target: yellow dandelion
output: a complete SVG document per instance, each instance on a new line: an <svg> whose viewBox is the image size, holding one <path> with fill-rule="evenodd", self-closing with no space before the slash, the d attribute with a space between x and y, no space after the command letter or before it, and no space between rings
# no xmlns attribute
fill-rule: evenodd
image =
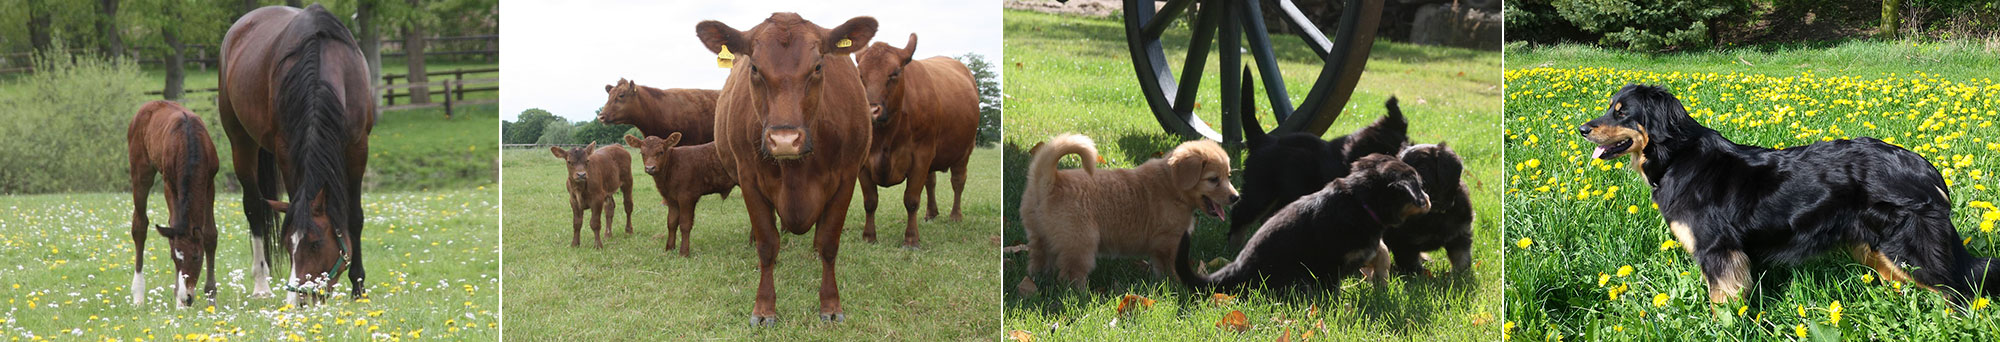
<svg viewBox="0 0 2000 342"><path fill-rule="evenodd" d="M1865 273L1861 276L1861 281L1865 284L1871 284L1875 277L1871 274Z"/></svg>
<svg viewBox="0 0 2000 342"><path fill-rule="evenodd" d="M1980 310L1990 305L1989 299L1984 297L1980 297L1973 301L1970 307L1973 310Z"/></svg>
<svg viewBox="0 0 2000 342"><path fill-rule="evenodd" d="M1625 277L1630 275L1634 272L1634 268L1630 265L1626 265L1620 267L1617 271L1617 277Z"/></svg>
<svg viewBox="0 0 2000 342"><path fill-rule="evenodd" d="M1602 272L1600 272L1597 283L1599 287L1603 287L1608 281L1611 277L1609 275Z"/></svg>
<svg viewBox="0 0 2000 342"><path fill-rule="evenodd" d="M1798 324L1800 325L1795 325L1795 333L1799 338L1803 339L1808 337L1808 332L1806 328L1803 324Z"/></svg>
<svg viewBox="0 0 2000 342"><path fill-rule="evenodd" d="M1516 245L1522 249L1526 249L1533 245L1534 241L1530 238L1525 237L1517 241Z"/></svg>
<svg viewBox="0 0 2000 342"><path fill-rule="evenodd" d="M1628 206L1627 210L1628 214L1637 214L1639 210L1639 208L1635 205L1630 205L1632 206Z"/></svg>
<svg viewBox="0 0 2000 342"><path fill-rule="evenodd" d="M1664 251L1679 247L1681 245L1675 240L1670 240L1672 239L1663 241L1660 245L1659 250Z"/></svg>
<svg viewBox="0 0 2000 342"><path fill-rule="evenodd" d="M1833 301L1828 308L1829 314L1829 324L1836 326L1838 326L1842 313L1842 309L1840 303L1837 301Z"/></svg>
<svg viewBox="0 0 2000 342"><path fill-rule="evenodd" d="M1664 293L1660 293L1653 297L1652 304L1656 307L1663 306L1668 303L1671 298L1668 294Z"/></svg>

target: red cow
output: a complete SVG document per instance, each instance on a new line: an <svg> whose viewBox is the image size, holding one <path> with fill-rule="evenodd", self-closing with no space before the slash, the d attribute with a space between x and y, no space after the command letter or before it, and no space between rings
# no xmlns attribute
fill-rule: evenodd
<svg viewBox="0 0 2000 342"><path fill-rule="evenodd" d="M627 124L635 126L646 136L661 137L678 132L684 134L681 143L685 145L705 144L714 140L715 105L719 91L706 89L661 89L643 86L621 78L615 85L605 85L607 99L596 119L607 124Z"/></svg>
<svg viewBox="0 0 2000 342"><path fill-rule="evenodd" d="M668 134L665 138L653 136L642 139L629 135L624 138L628 145L640 147L644 172L652 177L665 205L670 208L665 249L671 251L675 246L675 237L678 232L680 242L679 254L684 257L689 256L691 231L695 207L701 197L708 194L720 194L725 200L736 182L731 173L724 169L717 157L713 142L691 146L678 146L684 136L678 132Z"/></svg>
<svg viewBox="0 0 2000 342"><path fill-rule="evenodd" d="M573 234L572 247L580 246L580 233L585 211L589 211L590 224L597 248L603 248L602 239L603 231L616 224L614 215L617 209L613 195L622 190L626 207L626 230L628 234L632 233L631 216L633 205L629 154L620 146L614 145L599 147L594 143L586 147L566 150L560 147L551 147L552 155L566 162L565 177L573 214Z"/></svg>
<svg viewBox="0 0 2000 342"><path fill-rule="evenodd" d="M822 321L844 321L835 274L835 261L846 214L870 143L871 126L867 118L867 106L857 67L849 56L871 40L878 23L871 17L857 17L829 30L791 13L776 13L748 31L740 31L718 21L703 21L695 27L700 41L723 61L733 65L717 102L716 147L726 169L735 171L757 246L761 274L751 318L753 324L768 325L776 322L773 271L778 250L778 226L796 235L818 229L813 240L823 266L819 311Z"/></svg>
<svg viewBox="0 0 2000 342"><path fill-rule="evenodd" d="M903 246L914 248L919 244L916 213L923 190L929 189L929 211L924 219L937 217L934 172L950 171L954 197L950 220L962 220L960 208L971 152L974 147L980 113L978 92L971 72L962 62L943 56L912 60L918 37L911 33L907 46L900 49L879 41L856 55L871 111L874 128L871 153L860 178L867 218L863 236L868 242L876 241L874 214L877 206L877 187L889 187L908 181L903 198L908 219Z"/></svg>

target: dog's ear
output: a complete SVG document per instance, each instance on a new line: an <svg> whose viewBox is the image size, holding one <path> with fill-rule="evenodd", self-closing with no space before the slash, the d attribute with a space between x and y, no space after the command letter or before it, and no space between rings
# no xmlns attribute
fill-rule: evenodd
<svg viewBox="0 0 2000 342"><path fill-rule="evenodd" d="M1175 182L1181 184L1183 188L1192 188L1200 184L1203 174L1207 168L1208 158L1201 158L1197 152L1186 148L1177 148L1171 152L1168 160L1169 166L1173 169Z"/></svg>

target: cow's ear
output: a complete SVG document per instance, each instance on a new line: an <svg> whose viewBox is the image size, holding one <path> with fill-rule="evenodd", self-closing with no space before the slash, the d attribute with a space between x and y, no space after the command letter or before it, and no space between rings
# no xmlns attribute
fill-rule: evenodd
<svg viewBox="0 0 2000 342"><path fill-rule="evenodd" d="M902 50L901 61L902 64L906 65L912 61L915 49L916 49L918 39L916 33L911 33L908 41L906 45Z"/></svg>
<svg viewBox="0 0 2000 342"><path fill-rule="evenodd" d="M568 155L564 149L560 147L552 146L550 149L553 155L561 159L566 160L568 159Z"/></svg>
<svg viewBox="0 0 2000 342"><path fill-rule="evenodd" d="M614 85L607 85L605 86L605 90L607 93L611 93L614 88Z"/></svg>
<svg viewBox="0 0 2000 342"><path fill-rule="evenodd" d="M624 140L627 145L638 147L643 147L642 141L637 137L630 135L625 135Z"/></svg>
<svg viewBox="0 0 2000 342"><path fill-rule="evenodd" d="M671 148L677 146L678 142L682 139L682 134L679 132L673 132L663 139L665 142L664 147Z"/></svg>
<svg viewBox="0 0 2000 342"><path fill-rule="evenodd" d="M822 52L830 54L851 54L860 50L872 39L878 27L878 23L874 18L867 16L861 16L853 18L842 24L828 31L821 45Z"/></svg>
<svg viewBox="0 0 2000 342"><path fill-rule="evenodd" d="M747 55L752 53L752 48L744 38L743 33L719 21L708 20L700 23L696 26L697 35L704 46L713 53L720 53L726 45L731 54L742 54Z"/></svg>

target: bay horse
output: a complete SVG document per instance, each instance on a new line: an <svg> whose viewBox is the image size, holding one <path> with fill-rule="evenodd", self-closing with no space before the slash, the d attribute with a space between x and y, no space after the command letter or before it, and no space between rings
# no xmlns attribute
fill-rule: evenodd
<svg viewBox="0 0 2000 342"><path fill-rule="evenodd" d="M360 244L362 228L361 186L368 156L368 137L375 120L375 101L368 70L356 41L336 16L317 4L303 9L280 6L261 7L246 14L229 28L221 46L223 61L218 98L222 124L231 143L236 176L243 188L242 205L252 232L254 297L270 297L269 266L273 248L285 248L278 256L291 258L291 276L284 282L288 304L320 302L342 272L347 272L353 298L362 298L365 274ZM290 203L277 200L281 181ZM278 222L282 238L273 235L273 224ZM280 219L273 210L287 214Z"/></svg>
<svg viewBox="0 0 2000 342"><path fill-rule="evenodd" d="M128 157L134 208L131 229L135 250L135 267L131 290L133 305L144 304L145 280L142 275L148 222L146 206L157 173L165 182L165 195L170 214L168 225L155 228L169 243L176 269L175 303L182 307L193 306L193 285L206 269L207 281L203 289L212 306L215 300L214 258L217 233L213 215L214 179L218 169L218 157L203 120L180 104L168 101L152 101L142 106L128 127Z"/></svg>

